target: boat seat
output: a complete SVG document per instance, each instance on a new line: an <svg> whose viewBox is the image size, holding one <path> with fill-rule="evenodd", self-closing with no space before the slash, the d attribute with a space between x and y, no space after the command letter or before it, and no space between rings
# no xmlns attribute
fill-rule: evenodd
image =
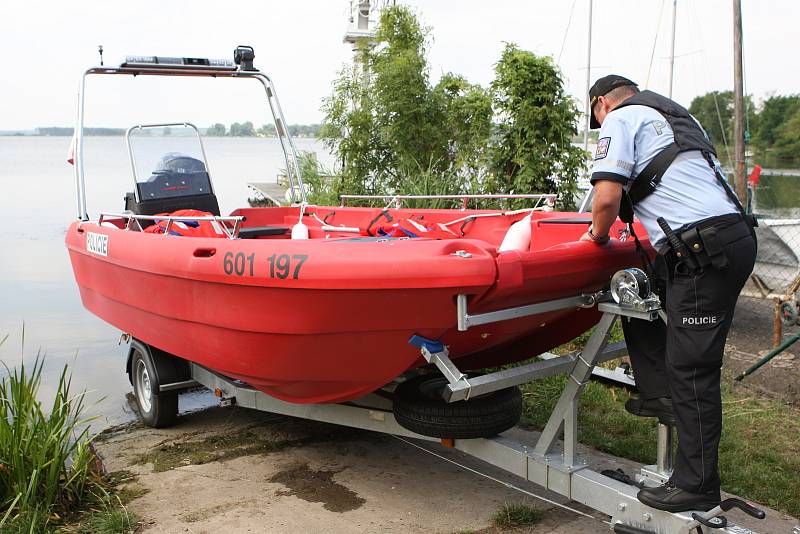
<svg viewBox="0 0 800 534"><path fill-rule="evenodd" d="M253 239L265 236L273 236L284 235L289 231L289 227L271 226L262 226L258 227L248 227L240 228L238 236L243 239Z"/></svg>
<svg viewBox="0 0 800 534"><path fill-rule="evenodd" d="M162 213L169 213L183 209L193 209L208 212L219 217L220 211L216 196L212 193L199 195L183 196L178 196L160 199L136 201L133 193L130 192L125 195L125 209L140 215L156 215ZM152 225L154 221L140 221L142 227L146 227Z"/></svg>

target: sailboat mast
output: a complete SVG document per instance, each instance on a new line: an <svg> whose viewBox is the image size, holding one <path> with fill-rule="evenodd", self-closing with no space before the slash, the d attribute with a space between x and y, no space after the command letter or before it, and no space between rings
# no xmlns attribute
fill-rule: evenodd
<svg viewBox="0 0 800 534"><path fill-rule="evenodd" d="M672 32L671 41L670 66L669 77L669 93L668 95L671 100L673 94L673 83L674 71L675 49L676 23L677 0L673 0Z"/></svg>
<svg viewBox="0 0 800 534"><path fill-rule="evenodd" d="M584 150L588 151L589 129L590 125L591 107L589 96L589 93L591 81L591 58L592 36L592 14L593 0L589 0L589 22L588 41L585 94L586 96L585 117L584 134Z"/></svg>
<svg viewBox="0 0 800 534"><path fill-rule="evenodd" d="M742 44L742 29L741 0L733 0L734 44L734 160L734 188L739 198L744 204L746 197L745 171L744 118L743 71Z"/></svg>

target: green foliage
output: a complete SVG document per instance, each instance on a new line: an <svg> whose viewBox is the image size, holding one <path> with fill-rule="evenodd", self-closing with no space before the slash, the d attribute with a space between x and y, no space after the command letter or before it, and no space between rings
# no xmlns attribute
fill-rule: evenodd
<svg viewBox="0 0 800 534"><path fill-rule="evenodd" d="M467 191L472 182L482 183L487 172L485 164L489 153L488 141L492 132L492 118L493 114L491 93L477 84L471 84L463 77L447 72L433 89L433 97L443 112L442 134L446 137L448 170L461 176L461 191Z"/></svg>
<svg viewBox="0 0 800 534"><path fill-rule="evenodd" d="M340 194L432 194L503 192L536 193L560 192L566 198L572 198L578 173L583 163L583 153L569 144L578 110L564 92L560 75L550 59L543 59L510 45L498 65L498 80L488 90L455 74L444 74L435 86L431 85L426 55L427 29L421 26L413 12L403 5L383 9L375 48L365 41L359 48L354 66L345 67L335 81L331 95L323 103L324 121L320 132L328 148L337 155L341 169ZM511 72L517 65L526 70L515 75ZM492 122L497 115L499 124Z"/></svg>
<svg viewBox="0 0 800 534"><path fill-rule="evenodd" d="M730 146L734 145L733 128L734 104L732 91L714 91L698 96L693 99L688 109L691 114L700 122L716 149L719 159L725 161L727 157L726 144ZM759 119L757 109L750 96L745 96L745 107L747 111L746 127L750 129L751 136L757 132ZM729 166L733 162L727 162Z"/></svg>
<svg viewBox="0 0 800 534"><path fill-rule="evenodd" d="M301 152L298 157L300 172L304 186L307 188L307 196L309 203L320 205L335 205L339 202L338 195L339 183L340 177L333 176L331 171L323 168L319 163L315 152Z"/></svg>
<svg viewBox="0 0 800 534"><path fill-rule="evenodd" d="M693 98L688 110L702 125L713 144L720 150L724 149L724 143L732 143L733 97L732 91L713 91Z"/></svg>
<svg viewBox="0 0 800 534"><path fill-rule="evenodd" d="M0 379L0 508L4 513L0 518L0 529L23 529L37 532L45 528L55 514L63 514L77 505L84 499L91 484L92 466L95 459L87 424L91 420L84 417L83 393L74 395L70 392L71 379L65 366L60 375L51 409L46 413L37 397L42 377L43 360L37 357L31 370L22 364L19 369L7 370L7 374Z"/></svg>
<svg viewBox="0 0 800 534"><path fill-rule="evenodd" d="M762 105L759 114L759 126L757 131L753 137L753 144L757 149L762 150L771 148L781 136L781 129L788 119L800 111L800 95L777 96L773 95L765 100ZM795 135L800 136L800 132Z"/></svg>
<svg viewBox="0 0 800 534"><path fill-rule="evenodd" d="M80 525L77 530L79 534L133 534L137 530L139 523L139 519L136 515L131 513L118 501L115 505L107 505L102 509L91 514L82 520Z"/></svg>
<svg viewBox="0 0 800 534"><path fill-rule="evenodd" d="M497 134L492 145L491 165L497 190L519 193L559 191L561 205L572 207L579 173L583 166L585 153L579 148L571 145L571 137L576 134L575 121L578 111L576 104L565 92L561 76L551 57L539 57L508 43L495 69L495 79L492 83L495 106L500 118Z"/></svg>
<svg viewBox="0 0 800 534"><path fill-rule="evenodd" d="M322 109L325 114L325 119L320 131L320 136L328 148L337 155L341 166L341 192L352 194L372 194L376 192L374 173L382 171L381 156L383 150L373 118L374 103L370 90L371 84L365 74L356 66L349 66L344 68L334 82L332 95L324 100ZM369 65L371 53L364 43L357 54L362 65Z"/></svg>
<svg viewBox="0 0 800 534"><path fill-rule="evenodd" d="M422 28L410 9L403 6L383 11L377 39L386 45L378 48L371 58L372 88L375 127L382 142L380 160L382 164L381 177L385 179L385 187L391 190L402 190L404 180L412 176L421 166L431 166L438 170L446 166L447 139L442 130L444 119L443 111L432 96L424 47L427 30Z"/></svg>
<svg viewBox="0 0 800 534"><path fill-rule="evenodd" d="M250 137L255 135L255 130L252 122L248 121L247 122L241 123L235 122L231 124L229 134L230 136L239 137Z"/></svg>
<svg viewBox="0 0 800 534"><path fill-rule="evenodd" d="M798 105L796 110L789 116L787 120L776 129L776 138L773 147L778 158L789 160L800 160L800 105Z"/></svg>
<svg viewBox="0 0 800 534"><path fill-rule="evenodd" d="M223 124L219 123L215 123L205 131L207 136L226 136L226 128Z"/></svg>

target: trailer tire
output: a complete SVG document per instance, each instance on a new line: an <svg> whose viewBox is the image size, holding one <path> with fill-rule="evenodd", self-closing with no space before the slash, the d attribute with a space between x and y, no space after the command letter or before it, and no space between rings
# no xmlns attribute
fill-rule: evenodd
<svg viewBox="0 0 800 534"><path fill-rule="evenodd" d="M395 390L393 410L396 421L405 428L425 436L441 438L467 439L489 437L513 427L520 420L522 409L522 396L518 386L510 387L467 400L450 403L445 402L441 396L441 390L449 384L444 376L435 374L417 376L402 383Z"/></svg>
<svg viewBox="0 0 800 534"><path fill-rule="evenodd" d="M178 413L178 391L160 392L160 385L153 356L149 350L133 346L131 353L131 380L138 409L144 423L148 426L156 428L168 427L175 423Z"/></svg>

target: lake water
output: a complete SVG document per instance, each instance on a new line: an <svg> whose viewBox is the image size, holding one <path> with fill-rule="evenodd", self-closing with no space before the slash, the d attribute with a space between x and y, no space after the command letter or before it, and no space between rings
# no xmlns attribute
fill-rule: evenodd
<svg viewBox="0 0 800 534"><path fill-rule="evenodd" d="M32 363L38 351L46 355L42 393L44 399L50 399L61 368L68 363L72 371L74 391L86 389L94 413L101 415L99 425L121 423L133 417L124 397L131 389L124 369L127 346L118 346L120 332L85 310L82 306L63 239L68 225L77 217L73 168L65 162L70 139L53 137L0 137L0 296L0 338L10 336L0 348L0 360L10 368L23 362ZM257 138L209 138L204 140L214 186L223 214L247 205L247 182L274 182L278 173L285 165L278 140ZM85 152L88 209L91 217L96 218L98 211L122 211L124 192L132 190L133 178L126 146L123 137L92 137L86 139ZM333 159L321 143L310 139L295 139L298 150L316 152L321 163L329 167ZM214 401L202 397L181 399L183 410L190 404Z"/></svg>

